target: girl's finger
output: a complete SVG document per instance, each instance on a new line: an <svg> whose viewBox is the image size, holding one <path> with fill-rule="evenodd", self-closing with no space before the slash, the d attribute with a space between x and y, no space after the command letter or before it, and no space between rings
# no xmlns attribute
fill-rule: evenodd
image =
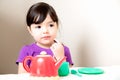
<svg viewBox="0 0 120 80"><path fill-rule="evenodd" d="M55 41L55 42L59 44L61 44L60 41L59 42L56 38Z"/></svg>

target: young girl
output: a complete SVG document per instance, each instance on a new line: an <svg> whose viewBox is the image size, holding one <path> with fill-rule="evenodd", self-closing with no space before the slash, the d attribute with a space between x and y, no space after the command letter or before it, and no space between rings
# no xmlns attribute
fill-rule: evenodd
<svg viewBox="0 0 120 80"><path fill-rule="evenodd" d="M23 46L19 54L18 58L16 62L18 65L18 73L26 73L26 71L23 67L23 63L22 63L24 58L27 56L33 56L40 55L40 52L45 51L48 53L46 54L53 56L57 60L65 56L67 57L66 60L70 65L74 65L73 64L70 53L69 48L61 43L59 41L55 40L57 35L58 27L59 24L58 17L54 9L53 8L53 7L46 3L42 2L38 3L37 3L31 6L27 14L26 20L27 22L28 27L27 28L29 32L32 36L34 38L35 42L31 44Z"/></svg>

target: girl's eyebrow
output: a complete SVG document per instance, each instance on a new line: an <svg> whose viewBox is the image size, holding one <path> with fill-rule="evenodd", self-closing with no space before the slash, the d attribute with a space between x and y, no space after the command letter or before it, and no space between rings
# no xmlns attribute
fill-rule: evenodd
<svg viewBox="0 0 120 80"><path fill-rule="evenodd" d="M46 23L53 23L55 21L49 21Z"/></svg>
<svg viewBox="0 0 120 80"><path fill-rule="evenodd" d="M55 22L51 20L46 23L48 24L53 23ZM39 24L32 24L34 25L38 25L36 26L43 24L41 23Z"/></svg>

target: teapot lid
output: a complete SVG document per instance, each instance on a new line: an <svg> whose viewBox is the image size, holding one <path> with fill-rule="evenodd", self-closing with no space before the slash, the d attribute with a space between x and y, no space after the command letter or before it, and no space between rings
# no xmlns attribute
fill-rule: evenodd
<svg viewBox="0 0 120 80"><path fill-rule="evenodd" d="M51 57L49 54L48 56L46 51L41 51L39 56L38 54L36 57Z"/></svg>

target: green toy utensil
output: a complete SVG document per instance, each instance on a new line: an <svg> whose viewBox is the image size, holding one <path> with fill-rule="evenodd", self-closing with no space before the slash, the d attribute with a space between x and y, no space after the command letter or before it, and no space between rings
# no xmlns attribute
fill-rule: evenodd
<svg viewBox="0 0 120 80"><path fill-rule="evenodd" d="M71 72L71 74L77 75L77 76L81 77L81 76L76 70L72 69Z"/></svg>
<svg viewBox="0 0 120 80"><path fill-rule="evenodd" d="M84 68L79 68L78 71L79 73L84 74L95 74L93 75L98 74L103 74L104 72L102 69L98 68L86 67Z"/></svg>

